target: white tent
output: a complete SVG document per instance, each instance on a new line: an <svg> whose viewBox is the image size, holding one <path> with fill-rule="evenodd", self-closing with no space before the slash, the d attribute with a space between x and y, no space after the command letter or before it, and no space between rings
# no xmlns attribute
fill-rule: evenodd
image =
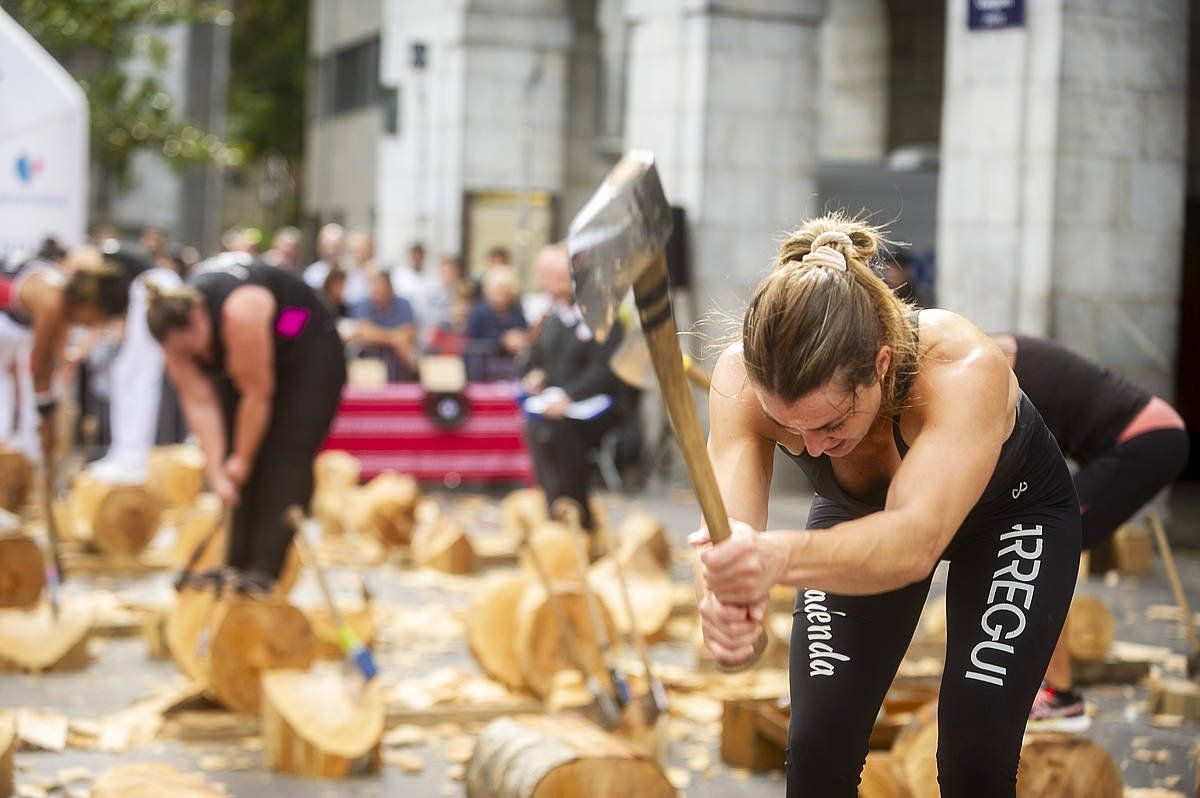
<svg viewBox="0 0 1200 798"><path fill-rule="evenodd" d="M34 249L45 235L53 235L66 246L82 243L86 234L88 141L88 109L84 93L70 75L8 15L0 9L0 254Z"/></svg>

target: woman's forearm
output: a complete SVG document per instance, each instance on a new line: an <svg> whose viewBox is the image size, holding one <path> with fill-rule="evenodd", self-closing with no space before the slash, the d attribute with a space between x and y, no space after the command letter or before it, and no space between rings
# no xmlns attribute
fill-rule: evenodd
<svg viewBox="0 0 1200 798"><path fill-rule="evenodd" d="M241 396L237 405L234 443L231 456L242 459L248 466L252 466L270 421L272 413L272 395L257 393L246 393Z"/></svg>
<svg viewBox="0 0 1200 798"><path fill-rule="evenodd" d="M904 514L885 510L838 524L827 530L788 531L763 533L772 543L786 552L786 564L780 582L796 588L811 588L844 595L868 595L891 591L923 579L936 564L937 556L931 554L932 546L921 543L928 537L927 531L915 529Z"/></svg>
<svg viewBox="0 0 1200 798"><path fill-rule="evenodd" d="M195 436L206 458L206 464L209 469L219 468L225 459L226 447L225 423L220 410L215 400L190 400L186 394L181 394L181 404L188 427Z"/></svg>

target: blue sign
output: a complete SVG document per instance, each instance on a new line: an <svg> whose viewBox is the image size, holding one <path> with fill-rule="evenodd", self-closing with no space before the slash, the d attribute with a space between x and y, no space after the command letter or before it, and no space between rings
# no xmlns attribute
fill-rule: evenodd
<svg viewBox="0 0 1200 798"><path fill-rule="evenodd" d="M1020 27L1024 25L1024 0L968 0L968 27L972 30L986 30L1013 27Z"/></svg>

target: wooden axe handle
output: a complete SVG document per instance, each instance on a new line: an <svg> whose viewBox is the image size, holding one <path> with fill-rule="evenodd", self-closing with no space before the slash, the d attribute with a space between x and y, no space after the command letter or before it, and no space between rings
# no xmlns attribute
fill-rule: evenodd
<svg viewBox="0 0 1200 798"><path fill-rule="evenodd" d="M1159 514L1156 509L1152 509L1147 516L1156 538L1165 569L1167 573L1176 601L1182 615L1182 625L1191 645L1193 653L1200 652L1200 641L1195 628L1194 619L1175 564L1172 550Z"/></svg>
<svg viewBox="0 0 1200 798"><path fill-rule="evenodd" d="M660 250L634 284L634 293L643 331L665 403L712 543L719 544L731 536L729 520L707 449L707 443L701 427L685 373L669 293L669 281L664 253ZM755 654L747 661L733 666L722 665L723 670L731 671L742 670L758 659L767 643L765 629L756 642Z"/></svg>

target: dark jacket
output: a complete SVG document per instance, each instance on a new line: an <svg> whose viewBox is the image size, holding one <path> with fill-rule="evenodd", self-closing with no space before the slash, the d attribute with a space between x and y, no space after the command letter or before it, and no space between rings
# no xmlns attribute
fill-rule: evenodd
<svg viewBox="0 0 1200 798"><path fill-rule="evenodd" d="M546 372L546 385L562 388L572 400L581 400L600 394L615 394L620 383L609 368L609 362L622 337L622 328L616 324L603 345L589 335L579 335L581 321L566 325L553 307L549 312L530 350L525 372L540 368Z"/></svg>

